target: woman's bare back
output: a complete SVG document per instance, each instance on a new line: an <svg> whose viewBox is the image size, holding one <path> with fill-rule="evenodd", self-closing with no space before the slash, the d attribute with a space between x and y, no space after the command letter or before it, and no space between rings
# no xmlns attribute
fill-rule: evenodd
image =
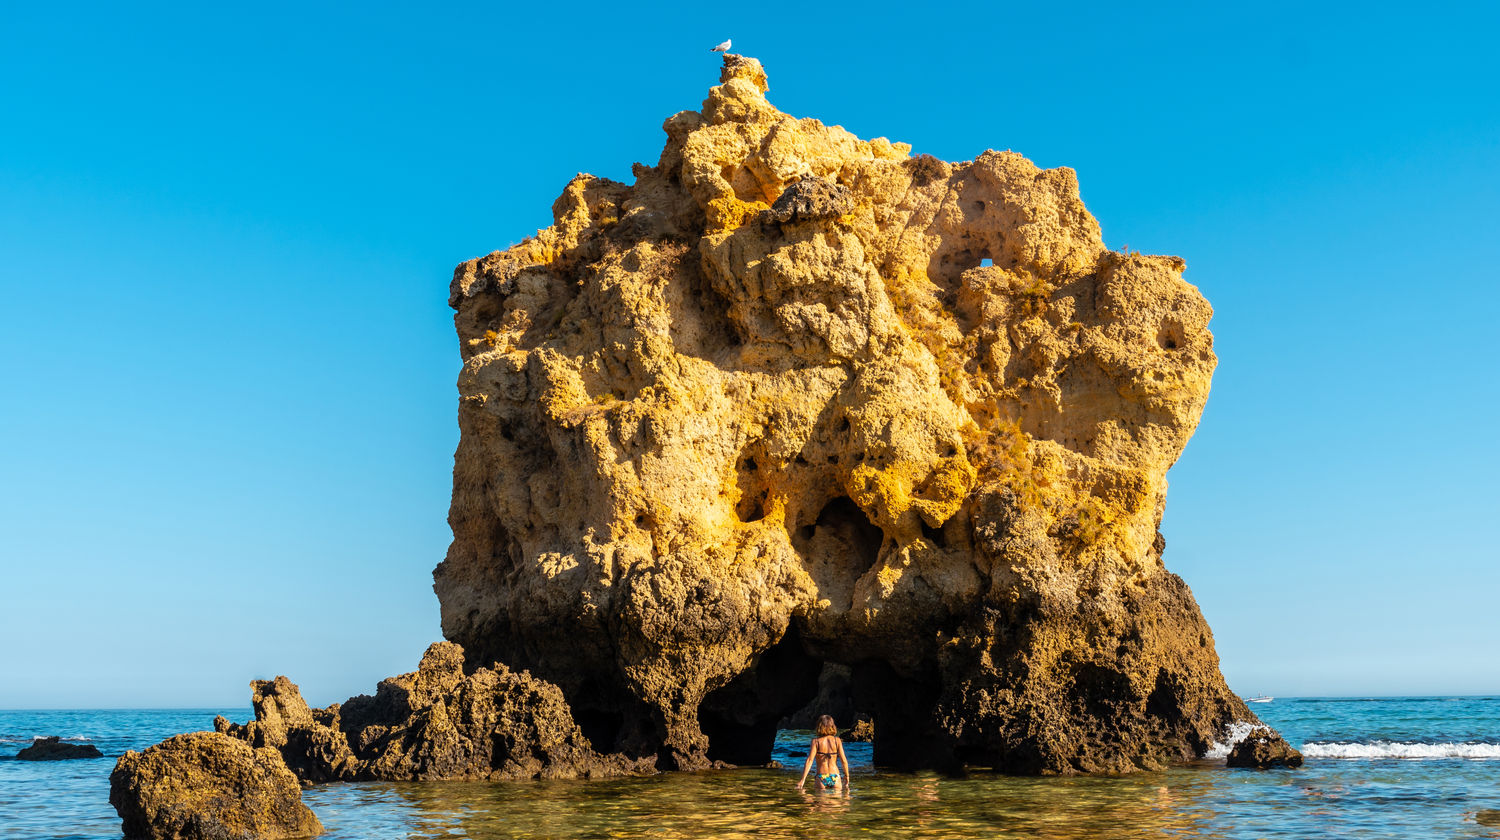
<svg viewBox="0 0 1500 840"><path fill-rule="evenodd" d="M812 740L812 746L816 756L816 769L819 774L833 773L837 771L837 759L842 748L842 741L836 736L824 736Z"/></svg>
<svg viewBox="0 0 1500 840"><path fill-rule="evenodd" d="M832 716L824 715L819 718L816 731L820 733L811 739L805 763L797 787L801 789L809 773L816 765L818 782L825 789L841 790L847 792L849 771L848 761L841 739L837 737L837 729ZM843 772L839 773L841 765Z"/></svg>

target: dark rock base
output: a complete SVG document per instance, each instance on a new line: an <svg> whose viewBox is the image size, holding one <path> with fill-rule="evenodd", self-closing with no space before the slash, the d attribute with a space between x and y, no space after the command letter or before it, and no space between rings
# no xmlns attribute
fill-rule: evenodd
<svg viewBox="0 0 1500 840"><path fill-rule="evenodd" d="M1291 747L1281 736L1268 729L1261 729L1253 732L1233 747L1226 761L1227 766L1244 768L1265 769L1276 767L1296 768L1303 764L1303 758L1300 752Z"/></svg>
<svg viewBox="0 0 1500 840"><path fill-rule="evenodd" d="M58 735L34 739L31 745L19 751L15 758L19 760L36 761L45 761L102 758L103 754L92 744L80 745L63 743Z"/></svg>

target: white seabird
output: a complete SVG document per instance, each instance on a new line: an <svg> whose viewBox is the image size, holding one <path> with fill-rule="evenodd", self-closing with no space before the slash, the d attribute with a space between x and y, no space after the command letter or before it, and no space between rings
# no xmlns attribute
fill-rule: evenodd
<svg viewBox="0 0 1500 840"><path fill-rule="evenodd" d="M726 39L725 41L710 49L712 50L710 51L723 53L728 51L731 47L731 39Z"/></svg>

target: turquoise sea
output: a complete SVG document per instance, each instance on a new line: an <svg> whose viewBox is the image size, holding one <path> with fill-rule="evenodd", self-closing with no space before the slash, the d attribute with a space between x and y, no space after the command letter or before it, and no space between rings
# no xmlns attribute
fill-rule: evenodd
<svg viewBox="0 0 1500 840"><path fill-rule="evenodd" d="M338 784L313 788L303 795L328 829L327 840L433 840L453 838L773 838L782 837L1023 838L1500 837L1500 697L1412 697L1404 698L1279 698L1253 708L1308 756L1304 769L1261 772L1226 769L1220 759L1163 772L1112 778L1037 779L974 774L963 778L875 771L867 745L850 744L855 783L849 797L793 789L807 733L782 732L777 754L786 770L751 769L595 782ZM98 746L105 759L34 763L0 759L0 836L9 840L120 837L120 823L107 801L108 775L117 756L177 733L208 728L217 713L243 722L248 709L156 710L0 711L0 755L10 756L41 734Z"/></svg>

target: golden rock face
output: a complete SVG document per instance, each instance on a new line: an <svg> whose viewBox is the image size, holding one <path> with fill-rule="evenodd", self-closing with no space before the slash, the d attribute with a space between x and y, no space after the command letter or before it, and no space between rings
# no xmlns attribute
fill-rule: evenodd
<svg viewBox="0 0 1500 840"><path fill-rule="evenodd" d="M500 660L558 683L598 749L660 755L663 768L767 758L777 719L812 698L824 662L852 666L854 705L876 716L876 761L905 766L979 763L1022 772L1124 771L1200 754L1227 721L1254 718L1224 685L1208 631L1186 587L1160 564L1165 475L1198 424L1215 364L1207 301L1181 277L1182 259L1107 251L1070 169L1041 170L1015 152L989 152L957 165L779 111L766 101L767 77L756 60L730 54L702 109L666 120L667 143L655 168L636 165L634 186L579 174L553 205L555 224L518 245L459 266L449 294L464 359L449 554L434 572L446 637L465 646L473 666Z"/></svg>

